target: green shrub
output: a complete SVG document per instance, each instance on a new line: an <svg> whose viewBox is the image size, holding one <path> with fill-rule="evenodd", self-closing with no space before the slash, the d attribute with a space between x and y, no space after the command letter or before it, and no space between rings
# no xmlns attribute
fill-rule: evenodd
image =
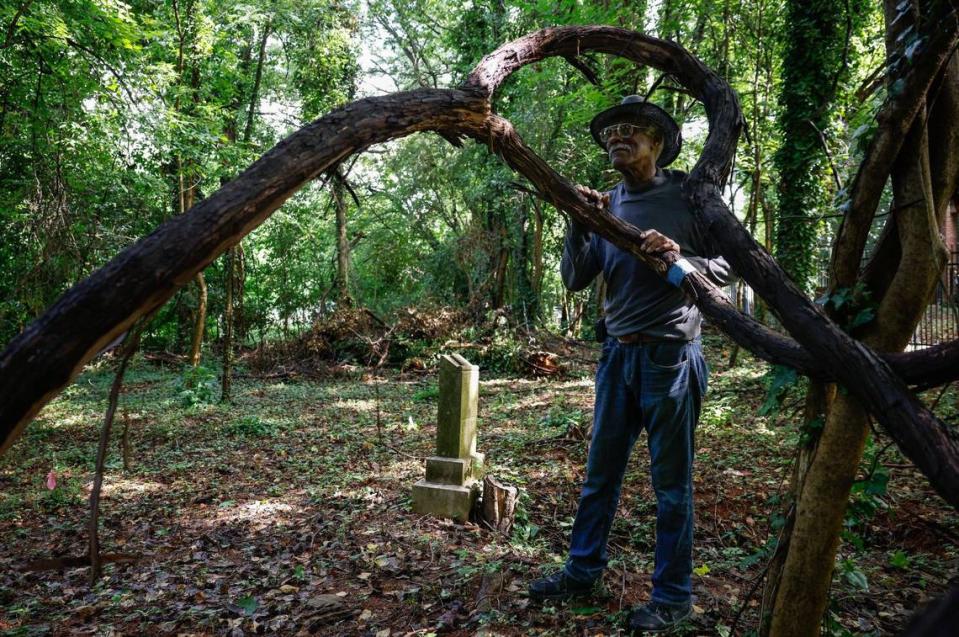
<svg viewBox="0 0 959 637"><path fill-rule="evenodd" d="M227 432L232 435L243 437L271 437L276 434L277 426L275 423L261 419L255 415L247 415L232 423L227 428Z"/></svg>
<svg viewBox="0 0 959 637"><path fill-rule="evenodd" d="M219 390L219 383L215 372L203 366L186 366L180 376L176 385L177 397L181 404L186 407L193 407L203 404L213 403L217 398Z"/></svg>

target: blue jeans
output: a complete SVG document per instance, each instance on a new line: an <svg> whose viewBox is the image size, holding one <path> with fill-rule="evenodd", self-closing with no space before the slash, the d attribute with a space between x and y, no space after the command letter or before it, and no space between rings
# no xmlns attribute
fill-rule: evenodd
<svg viewBox="0 0 959 637"><path fill-rule="evenodd" d="M572 531L570 552L565 567L567 575L579 581L590 582L599 578L607 563L607 540L618 503L627 462L632 448L643 428L647 433L652 483L657 499L656 540L652 601L668 604L686 604L691 598L693 515L692 471L694 452L694 433L707 383L708 373L699 341L664 341L642 344L622 344L610 336L605 343L597 371L594 420L585 481Z"/></svg>

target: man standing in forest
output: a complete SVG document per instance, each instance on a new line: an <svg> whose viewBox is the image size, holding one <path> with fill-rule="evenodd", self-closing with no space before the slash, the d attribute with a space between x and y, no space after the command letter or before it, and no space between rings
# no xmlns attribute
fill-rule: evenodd
<svg viewBox="0 0 959 637"><path fill-rule="evenodd" d="M707 381L707 370L700 346L700 312L678 286L692 266L722 285L730 275L728 264L717 254L699 228L680 190L684 173L664 169L679 153L681 142L679 126L665 111L637 96L627 96L621 104L597 114L589 126L595 141L607 151L612 167L622 174L622 181L606 194L579 186L580 193L615 216L647 232L642 248L652 252L680 251L685 259L671 269L665 281L639 260L572 222L566 236L561 272L565 286L574 292L588 287L600 273L606 279L605 321L597 331L607 333L596 375L594 419L585 480L571 536L571 548L563 571L529 584L530 598L560 600L590 594L607 564L607 543L631 449L643 428L647 433L652 483L657 499L655 564L651 602L632 611L628 622L631 631L654 632L669 629L690 614L691 602L693 511L692 474L695 429Z"/></svg>

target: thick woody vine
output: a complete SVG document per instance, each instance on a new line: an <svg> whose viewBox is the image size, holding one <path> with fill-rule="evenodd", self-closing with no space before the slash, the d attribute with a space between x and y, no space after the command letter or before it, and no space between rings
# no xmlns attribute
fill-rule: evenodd
<svg viewBox="0 0 959 637"><path fill-rule="evenodd" d="M703 312L734 340L768 361L792 366L807 375L839 382L873 411L878 421L948 502L959 507L959 441L912 393L906 384L933 385L959 378L959 343L953 342L923 352L880 356L846 334L807 299L726 208L720 194L743 122L738 100L730 86L679 45L628 30L609 27L562 27L536 32L505 45L482 60L459 89L424 89L359 100L336 110L288 137L228 184L183 215L174 217L69 291L8 345L0 357L0 450L6 451L41 407L53 398L89 360L142 316L165 302L174 292L263 221L305 183L369 146L416 132L435 131L455 144L467 136L484 144L531 182L539 195L590 229L641 259L662 275L679 259L679 254L646 255L639 248L643 233L586 202L572 185L525 145L510 123L492 112L494 91L514 72L545 57L562 56L582 70L588 68L584 53L614 54L672 75L704 103L711 128L702 154L684 187L693 209L737 272L771 305L795 340L777 334L736 310L706 278L692 273L681 283ZM898 150L897 141L916 115L912 96L924 93L959 37L955 8L943 3L913 67L903 79L906 90L890 100L879 117L880 127L853 184L845 232L859 233L874 214L881 187Z"/></svg>

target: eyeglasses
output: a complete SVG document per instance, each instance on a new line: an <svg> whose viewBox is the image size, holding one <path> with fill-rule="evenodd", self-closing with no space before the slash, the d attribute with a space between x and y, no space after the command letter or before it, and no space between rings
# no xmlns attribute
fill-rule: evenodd
<svg viewBox="0 0 959 637"><path fill-rule="evenodd" d="M647 125L643 126L626 123L621 123L606 127L599 132L599 138L602 144L608 143L609 139L615 136L622 138L626 138L638 133L642 133L648 137L655 140L659 139L661 135L658 129L652 126Z"/></svg>

